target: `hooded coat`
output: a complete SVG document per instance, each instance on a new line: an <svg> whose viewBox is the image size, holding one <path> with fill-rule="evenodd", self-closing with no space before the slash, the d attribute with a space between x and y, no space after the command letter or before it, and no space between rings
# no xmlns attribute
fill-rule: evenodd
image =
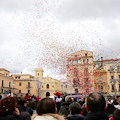
<svg viewBox="0 0 120 120"><path fill-rule="evenodd" d="M65 116L65 117L69 116L67 115L70 114L69 109L69 105L72 103L70 102L64 102L60 104L62 105L61 106L59 112L59 113Z"/></svg>
<svg viewBox="0 0 120 120"><path fill-rule="evenodd" d="M37 114L33 114L31 118L33 120L65 120L64 117L58 114L45 114L41 115L41 116Z"/></svg>

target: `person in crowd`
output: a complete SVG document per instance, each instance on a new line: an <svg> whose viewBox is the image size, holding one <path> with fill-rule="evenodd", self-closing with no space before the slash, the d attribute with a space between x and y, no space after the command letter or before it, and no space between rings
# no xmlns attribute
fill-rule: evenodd
<svg viewBox="0 0 120 120"><path fill-rule="evenodd" d="M61 103L61 107L60 108L59 113L65 116L65 117L69 116L67 115L70 114L69 109L69 105L73 102L71 97L70 96L66 96L65 98L65 102Z"/></svg>
<svg viewBox="0 0 120 120"><path fill-rule="evenodd" d="M107 106L106 113L107 113L109 117L113 117L113 113L115 110L116 109L113 104L107 104Z"/></svg>
<svg viewBox="0 0 120 120"><path fill-rule="evenodd" d="M81 114L84 116L86 116L88 112L87 111L86 106L87 106L85 102L82 106L82 109Z"/></svg>
<svg viewBox="0 0 120 120"><path fill-rule="evenodd" d="M74 98L74 102L77 102L77 98Z"/></svg>
<svg viewBox="0 0 120 120"><path fill-rule="evenodd" d="M30 101L27 105L26 109L27 113L28 111L31 116L33 116L31 115L36 113L36 105L34 101Z"/></svg>
<svg viewBox="0 0 120 120"><path fill-rule="evenodd" d="M55 101L51 98L45 98L41 99L37 106L36 110L37 114L33 114L32 119L33 120L65 120L63 116L57 114L56 115L57 111L55 104Z"/></svg>
<svg viewBox="0 0 120 120"><path fill-rule="evenodd" d="M49 92L46 92L46 97L49 98L50 94Z"/></svg>
<svg viewBox="0 0 120 120"><path fill-rule="evenodd" d="M114 120L120 120L120 109L116 109L113 113L113 116Z"/></svg>
<svg viewBox="0 0 120 120"><path fill-rule="evenodd" d="M0 95L0 101L2 99L2 95Z"/></svg>
<svg viewBox="0 0 120 120"><path fill-rule="evenodd" d="M10 89L8 92L8 95L6 96L12 96L13 98L13 94Z"/></svg>
<svg viewBox="0 0 120 120"><path fill-rule="evenodd" d="M31 120L31 117L29 113L27 111L26 113L26 108L27 104L25 100L19 99L17 101L17 106L20 112L22 120Z"/></svg>
<svg viewBox="0 0 120 120"><path fill-rule="evenodd" d="M57 96L56 100L54 101L56 101L57 113L59 112L62 101L62 98L59 96Z"/></svg>
<svg viewBox="0 0 120 120"><path fill-rule="evenodd" d="M118 105L117 98L116 100L114 97L112 105L113 104L114 105Z"/></svg>
<svg viewBox="0 0 120 120"><path fill-rule="evenodd" d="M27 100L31 98L31 96L27 93L26 92L25 99Z"/></svg>
<svg viewBox="0 0 120 120"><path fill-rule="evenodd" d="M106 103L104 96L100 93L98 92L96 92L89 94L89 96L87 98L87 108L89 112L89 114L88 112L84 120L109 120L109 118L106 112L105 113Z"/></svg>
<svg viewBox="0 0 120 120"><path fill-rule="evenodd" d="M5 98L1 100L0 101L0 120L22 120L20 116L20 113L17 107L17 102L15 98L10 96L9 96Z"/></svg>
<svg viewBox="0 0 120 120"><path fill-rule="evenodd" d="M85 117L84 116L80 114L81 110L81 106L78 102L74 102L72 103L71 103L69 107L70 113L67 118L69 120L83 120Z"/></svg>
<svg viewBox="0 0 120 120"><path fill-rule="evenodd" d="M37 102L39 102L41 98L39 97L41 96L37 96L36 99Z"/></svg>

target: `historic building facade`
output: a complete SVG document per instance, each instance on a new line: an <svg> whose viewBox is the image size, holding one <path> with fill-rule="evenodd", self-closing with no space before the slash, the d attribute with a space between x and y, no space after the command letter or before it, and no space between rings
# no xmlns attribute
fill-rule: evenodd
<svg viewBox="0 0 120 120"><path fill-rule="evenodd" d="M108 88L107 75L107 71L106 71L103 63L103 59L101 56L101 59L97 61L94 61L94 81L95 87L94 91L101 92L104 94L108 94Z"/></svg>
<svg viewBox="0 0 120 120"><path fill-rule="evenodd" d="M53 94L57 92L65 93L66 91L66 81L64 84L64 80L62 83L60 80L54 79L48 76L47 77L43 77L43 74L44 72L42 68L36 68L35 71L35 76L28 74L12 74L10 77L9 74L10 72L7 70L3 68L1 68L0 71L0 81L1 87L0 89L1 93L4 93L4 91L8 92L8 90L11 90L14 94L21 95L26 95L24 94L28 93L32 95L38 96L38 94L41 98L45 97L47 92L49 92L50 96L51 96L55 95Z"/></svg>
<svg viewBox="0 0 120 120"><path fill-rule="evenodd" d="M14 79L9 75L10 73L11 72L3 68L0 68L0 93L4 93L5 91L8 92L6 91L11 90L13 92L18 92L18 89L15 89L14 86Z"/></svg>
<svg viewBox="0 0 120 120"><path fill-rule="evenodd" d="M66 83L60 81L52 78L48 76L47 77L43 77L44 70L41 68L36 68L35 71L35 78L38 79L40 84L39 85L39 89L40 87L39 92L40 90L40 95L41 97L45 97L47 92L49 92L50 96L51 96L55 95L53 94L57 92L65 93L67 88L66 87Z"/></svg>
<svg viewBox="0 0 120 120"><path fill-rule="evenodd" d="M89 51L82 50L80 51L79 51L68 56L67 57L67 76L68 84L68 88L67 92L70 93L82 93L86 95L93 91L94 91L94 80L93 69L94 71L93 66L94 66L93 59L93 53Z"/></svg>
<svg viewBox="0 0 120 120"><path fill-rule="evenodd" d="M103 59L103 57L96 61L93 61L93 53L89 51L82 50L68 56L67 59L67 72L68 88L67 92L70 93L81 93L86 95L94 91L100 92L104 94L119 95L120 93L120 59Z"/></svg>
<svg viewBox="0 0 120 120"><path fill-rule="evenodd" d="M29 74L12 74L12 76L14 79L14 88L17 88L18 89L18 93L16 94L22 95L20 94L26 95L24 94L28 93L32 95L35 94L33 95L37 95L38 90L37 83L38 82L37 79L33 78L35 77Z"/></svg>

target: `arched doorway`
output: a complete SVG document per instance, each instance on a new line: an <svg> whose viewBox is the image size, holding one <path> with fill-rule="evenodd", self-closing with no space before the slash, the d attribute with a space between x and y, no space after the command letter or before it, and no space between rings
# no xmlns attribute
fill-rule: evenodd
<svg viewBox="0 0 120 120"><path fill-rule="evenodd" d="M49 97L50 95L50 93L48 92L46 92L46 97Z"/></svg>

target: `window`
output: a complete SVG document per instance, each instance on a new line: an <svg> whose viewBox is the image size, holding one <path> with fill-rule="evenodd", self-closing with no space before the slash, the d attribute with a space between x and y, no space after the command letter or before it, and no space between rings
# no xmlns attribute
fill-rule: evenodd
<svg viewBox="0 0 120 120"><path fill-rule="evenodd" d="M77 64L77 60L75 60L74 59L73 64Z"/></svg>
<svg viewBox="0 0 120 120"><path fill-rule="evenodd" d="M112 92L114 92L114 84L112 84Z"/></svg>
<svg viewBox="0 0 120 120"><path fill-rule="evenodd" d="M112 66L110 66L110 72L114 72L114 67Z"/></svg>
<svg viewBox="0 0 120 120"><path fill-rule="evenodd" d="M4 85L4 80L2 80L2 88Z"/></svg>
<svg viewBox="0 0 120 120"><path fill-rule="evenodd" d="M102 81L102 76L99 75L99 81Z"/></svg>
<svg viewBox="0 0 120 120"><path fill-rule="evenodd" d="M66 87L67 89L67 84Z"/></svg>
<svg viewBox="0 0 120 120"><path fill-rule="evenodd" d="M78 94L78 89L75 89L75 94Z"/></svg>
<svg viewBox="0 0 120 120"><path fill-rule="evenodd" d="M112 81L114 78L114 76L111 76Z"/></svg>
<svg viewBox="0 0 120 120"><path fill-rule="evenodd" d="M39 73L36 75L39 76Z"/></svg>
<svg viewBox="0 0 120 120"><path fill-rule="evenodd" d="M74 76L78 76L78 69L76 68L74 68Z"/></svg>
<svg viewBox="0 0 120 120"><path fill-rule="evenodd" d="M48 85L47 83L46 88L49 89L49 84Z"/></svg>
<svg viewBox="0 0 120 120"><path fill-rule="evenodd" d="M29 95L30 94L30 90L28 90Z"/></svg>
<svg viewBox="0 0 120 120"><path fill-rule="evenodd" d="M9 89L11 86L11 82L9 82Z"/></svg>
<svg viewBox="0 0 120 120"><path fill-rule="evenodd" d="M89 59L87 59L87 64L89 61Z"/></svg>
<svg viewBox="0 0 120 120"><path fill-rule="evenodd" d="M6 78L8 76L7 72L6 74Z"/></svg>
<svg viewBox="0 0 120 120"><path fill-rule="evenodd" d="M20 77L17 78L20 79Z"/></svg>
<svg viewBox="0 0 120 120"><path fill-rule="evenodd" d="M120 66L117 66L117 72L120 72Z"/></svg>
<svg viewBox="0 0 120 120"><path fill-rule="evenodd" d="M85 55L87 58L87 53Z"/></svg>
<svg viewBox="0 0 120 120"><path fill-rule="evenodd" d="M85 83L88 83L89 82L87 77L86 79L85 77Z"/></svg>
<svg viewBox="0 0 120 120"><path fill-rule="evenodd" d="M3 93L3 88L1 92Z"/></svg>
<svg viewBox="0 0 120 120"><path fill-rule="evenodd" d="M79 65L81 62L81 60L78 60Z"/></svg>
<svg viewBox="0 0 120 120"><path fill-rule="evenodd" d="M17 77L14 78L17 79Z"/></svg>
<svg viewBox="0 0 120 120"><path fill-rule="evenodd" d="M120 91L120 83L119 85L119 93Z"/></svg>
<svg viewBox="0 0 120 120"><path fill-rule="evenodd" d="M19 93L21 93L21 90L19 90Z"/></svg>
<svg viewBox="0 0 120 120"><path fill-rule="evenodd" d="M99 92L103 92L103 86L101 85L99 85Z"/></svg>
<svg viewBox="0 0 120 120"><path fill-rule="evenodd" d="M87 75L88 73L88 68L84 68L84 74Z"/></svg>
<svg viewBox="0 0 120 120"><path fill-rule="evenodd" d="M21 82L19 82L19 86L21 86Z"/></svg>
<svg viewBox="0 0 120 120"><path fill-rule="evenodd" d="M30 82L28 82L28 87L30 87Z"/></svg>
<svg viewBox="0 0 120 120"><path fill-rule="evenodd" d="M54 88L54 85L52 85L52 88Z"/></svg>
<svg viewBox="0 0 120 120"><path fill-rule="evenodd" d="M73 87L79 87L80 83L79 78L73 78Z"/></svg>

